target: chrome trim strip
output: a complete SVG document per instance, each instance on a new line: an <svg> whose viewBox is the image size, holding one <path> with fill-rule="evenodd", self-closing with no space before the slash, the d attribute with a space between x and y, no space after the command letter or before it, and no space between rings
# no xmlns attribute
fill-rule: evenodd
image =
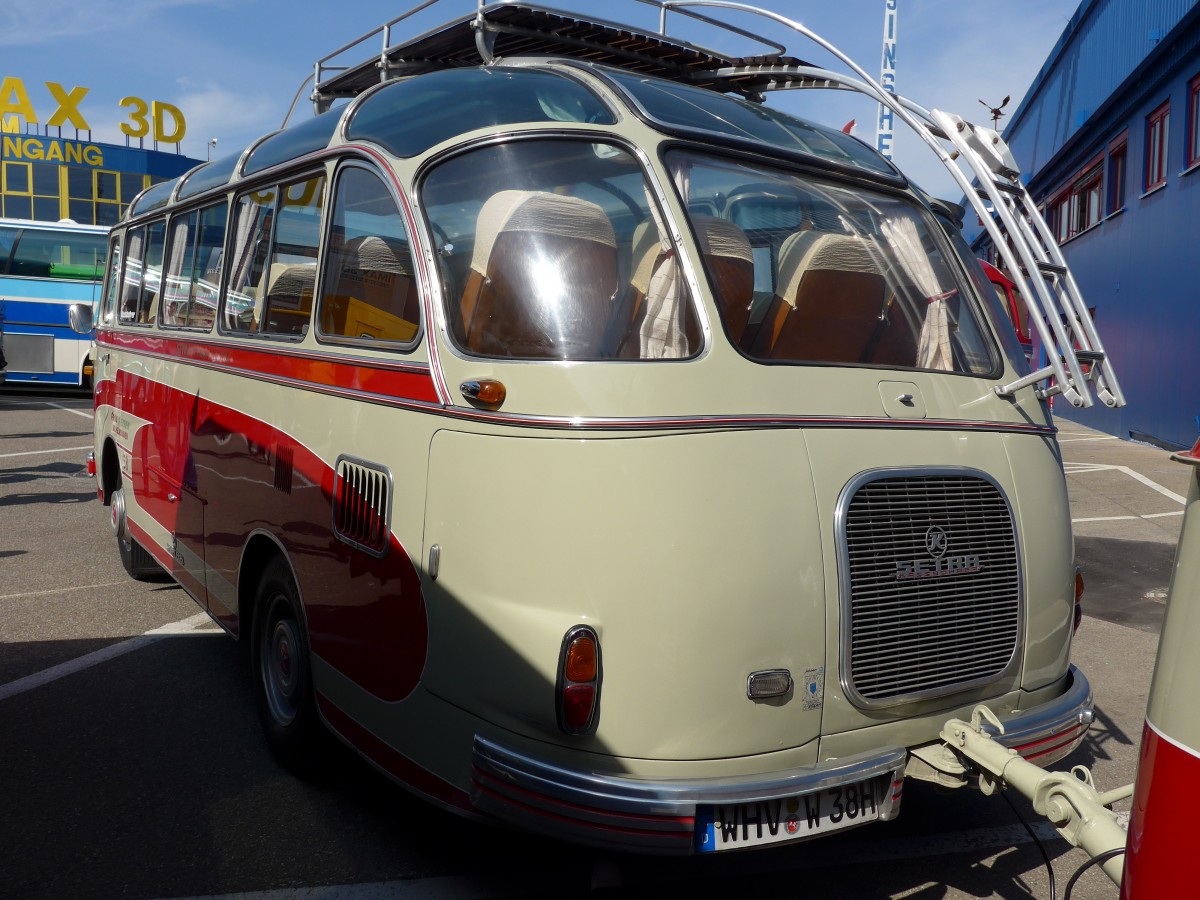
<svg viewBox="0 0 1200 900"><path fill-rule="evenodd" d="M996 734L995 728L984 723L983 730L992 735L999 744L1013 749L1061 734L1076 725L1090 725L1094 714L1093 694L1087 678L1079 668L1072 664L1067 672L1071 682L1062 695L1047 703L1028 710L1017 711L1002 720L1005 729L1003 734Z"/></svg>
<svg viewBox="0 0 1200 900"><path fill-rule="evenodd" d="M1025 642L1025 592L1020 531L1011 500L1000 484L988 473L973 468L948 466L944 467L904 467L871 469L858 473L842 489L835 508L834 531L838 568L840 620L839 662L838 666L840 683L851 703L862 709L884 709L920 700L945 696L988 684L1011 675L1019 664ZM859 489L869 483L887 478L926 477L973 477L985 481L994 487L1006 505L1013 533L1018 599L1017 637L1009 661L1000 671L986 676L942 687L890 697L885 700L871 700L860 695L854 686L850 671L851 645L851 606L852 602L849 553L846 530L849 504ZM909 427L917 424L906 422Z"/></svg>
<svg viewBox="0 0 1200 900"><path fill-rule="evenodd" d="M745 803L785 798L889 774L898 778L908 755L900 746L817 764L764 774L699 779L649 780L570 769L531 757L477 734L473 746L473 765L483 773L539 796L593 810L657 817L693 816L698 805Z"/></svg>

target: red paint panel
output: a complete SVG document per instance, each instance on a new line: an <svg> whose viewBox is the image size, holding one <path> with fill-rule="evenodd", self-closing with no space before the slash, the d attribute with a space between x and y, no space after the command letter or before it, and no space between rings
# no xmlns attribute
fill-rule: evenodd
<svg viewBox="0 0 1200 900"><path fill-rule="evenodd" d="M203 556L210 574L238 586L243 552L254 533L268 533L287 553L297 577L313 652L380 700L397 701L407 697L418 684L425 663L428 641L426 612L418 573L406 551L391 534L388 553L381 560L339 541L332 529L333 468L291 436L253 416L121 371L115 384L101 387L102 400L150 422L134 436L131 484L138 504L177 538L199 533L199 523L178 520L184 504L166 497L183 483L191 509L203 508ZM240 630L235 611L218 607L210 595L210 611L235 633ZM147 546L161 562L166 554ZM423 474L424 460L413 461ZM244 592L253 592L253 584L241 586ZM394 471L398 482L406 474Z"/></svg>
<svg viewBox="0 0 1200 900"><path fill-rule="evenodd" d="M1197 897L1198 893L1193 857L1195 850L1195 815L1187 801L1188 792L1200 781L1200 756L1164 738L1147 722L1144 730L1130 824L1123 880L1120 894L1121 900L1161 900L1165 898Z"/></svg>

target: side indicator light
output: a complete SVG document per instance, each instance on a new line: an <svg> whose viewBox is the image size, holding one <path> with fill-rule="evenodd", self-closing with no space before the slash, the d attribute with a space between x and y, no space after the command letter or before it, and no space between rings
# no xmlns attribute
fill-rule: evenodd
<svg viewBox="0 0 1200 900"><path fill-rule="evenodd" d="M556 716L560 729L570 735L592 734L597 726L601 677L601 657L598 637L592 628L580 625L572 628L565 634L560 653L556 691Z"/></svg>
<svg viewBox="0 0 1200 900"><path fill-rule="evenodd" d="M789 669L777 669L754 672L749 675L747 681L747 696L751 699L764 699L786 695L792 690L793 682Z"/></svg>
<svg viewBox="0 0 1200 900"><path fill-rule="evenodd" d="M506 398L506 389L502 382L491 379L467 380L460 385L460 391L464 398L473 405L484 409L493 410L498 409L503 403Z"/></svg>
<svg viewBox="0 0 1200 900"><path fill-rule="evenodd" d="M94 451L88 453L86 459L86 470L88 475L95 478L96 472L96 467Z"/></svg>

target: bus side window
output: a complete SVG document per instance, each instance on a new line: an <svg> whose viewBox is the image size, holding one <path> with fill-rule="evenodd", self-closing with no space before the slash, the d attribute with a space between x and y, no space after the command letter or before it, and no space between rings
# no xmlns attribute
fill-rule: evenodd
<svg viewBox="0 0 1200 900"><path fill-rule="evenodd" d="M119 319L121 323L130 324L136 322L138 305L144 279L144 253L146 237L146 230L144 226L128 232L126 239L126 254L124 264L124 271L119 294Z"/></svg>
<svg viewBox="0 0 1200 900"><path fill-rule="evenodd" d="M289 336L302 336L307 333L311 316L315 286L317 259L321 233L321 213L324 197L325 175L320 175L284 186L280 189L280 206L271 247L270 263L260 287L260 293L264 298L264 318L260 329L265 333Z"/></svg>
<svg viewBox="0 0 1200 900"><path fill-rule="evenodd" d="M108 259L108 274L106 278L99 319L102 324L111 325L114 320L114 313L120 280L122 255L121 248L121 238L115 234L111 240Z"/></svg>
<svg viewBox="0 0 1200 900"><path fill-rule="evenodd" d="M229 277L222 308L222 327L230 331L255 333L259 331L262 314L262 298L258 293L258 286L269 254L276 190L272 188L243 195L238 198L234 229L235 239Z"/></svg>
<svg viewBox="0 0 1200 900"><path fill-rule="evenodd" d="M338 175L333 200L333 235L324 264L323 290L318 311L319 334L325 338L409 343L415 338L419 327L419 297L412 267L409 238L400 212L383 182L369 170L348 166Z"/></svg>
<svg viewBox="0 0 1200 900"><path fill-rule="evenodd" d="M165 221L160 220L149 224L148 229L143 282L135 318L138 324L149 325L156 321L160 295L162 291L163 269L166 229Z"/></svg>

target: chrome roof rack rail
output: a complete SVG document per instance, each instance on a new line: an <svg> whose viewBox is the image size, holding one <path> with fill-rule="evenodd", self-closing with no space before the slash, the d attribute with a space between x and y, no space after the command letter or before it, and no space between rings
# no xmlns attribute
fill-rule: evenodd
<svg viewBox="0 0 1200 900"><path fill-rule="evenodd" d="M766 92L791 89L835 89L855 91L890 108L937 155L979 217L1012 278L1024 278L1021 293L1046 355L1046 362L1030 374L995 388L1000 396L1010 396L1031 385L1041 398L1060 394L1075 407L1091 407L1094 402L1092 391L1109 407L1123 406L1126 402L1075 281L1049 229L1027 191L1009 149L997 132L940 110L929 111L883 87L838 48L802 24L772 11L730 0L632 0L659 11L658 33L516 0L476 1L474 11L414 38L393 44L392 27L443 0L426 1L314 63L313 106L321 113L338 97L351 97L384 80L437 69L490 64L498 57L519 55L560 56L600 63L760 100ZM814 66L787 53L784 44L697 11L705 9L727 10L760 16L818 45L849 68L853 76ZM723 55L667 34L667 13L680 15L757 43L769 52L741 57ZM355 65L335 65L334 60L381 36L381 53Z"/></svg>

